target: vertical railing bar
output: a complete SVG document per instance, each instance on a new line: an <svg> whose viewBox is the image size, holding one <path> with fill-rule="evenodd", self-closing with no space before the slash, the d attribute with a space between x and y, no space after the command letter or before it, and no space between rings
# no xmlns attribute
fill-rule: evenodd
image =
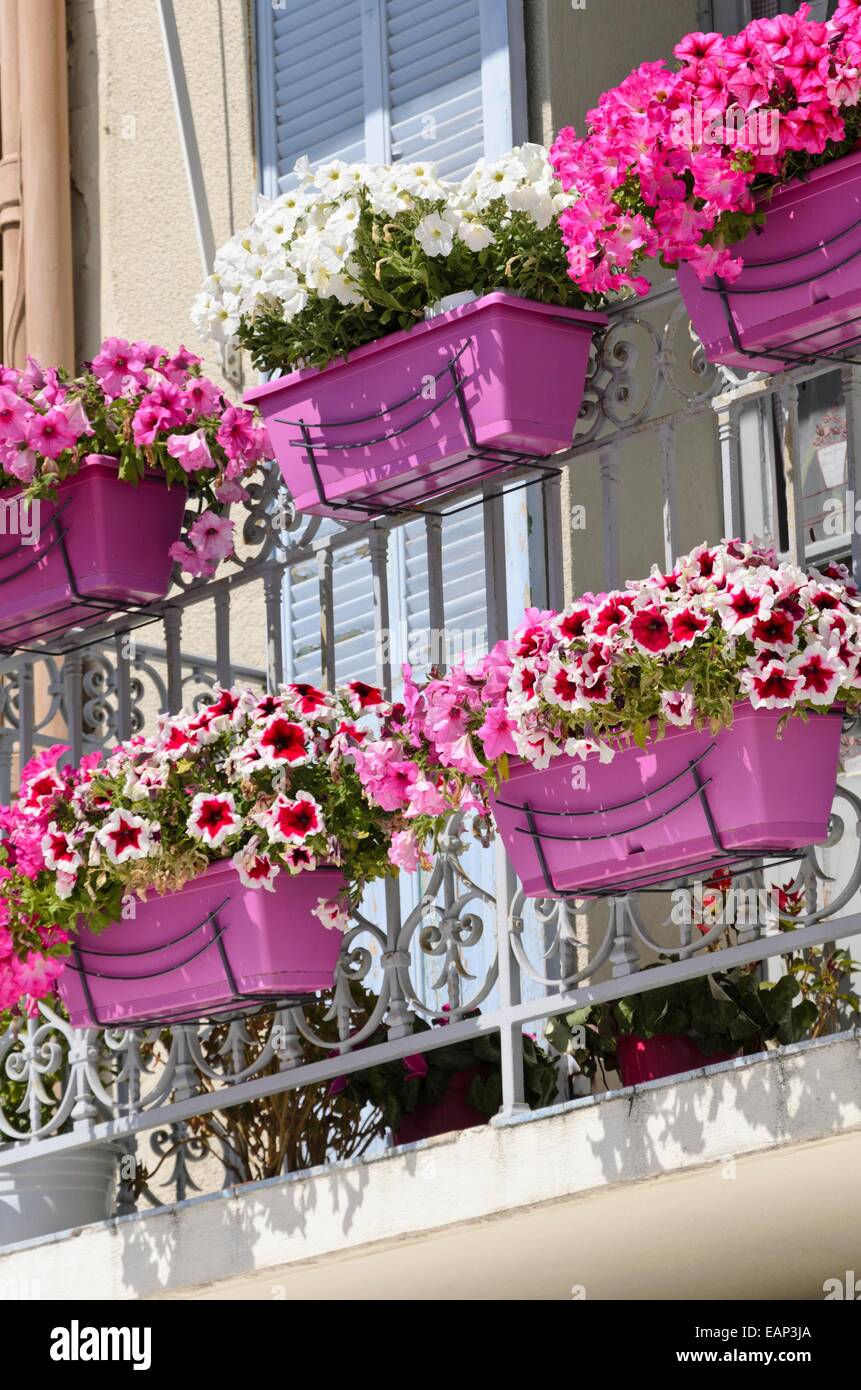
<svg viewBox="0 0 861 1390"><path fill-rule="evenodd" d="M114 638L116 695L117 699L116 730L117 741L124 742L132 736L131 702L131 663L134 653L134 635L127 631L117 633Z"/></svg>
<svg viewBox="0 0 861 1390"><path fill-rule="evenodd" d="M779 411L781 424L780 438L782 469L786 487L787 529L791 560L802 567L805 561L805 540L803 518L803 498L798 411L799 394L797 381L785 381L778 392Z"/></svg>
<svg viewBox="0 0 861 1390"><path fill-rule="evenodd" d="M541 489L543 505L546 575L546 600L548 608L560 611L565 607L562 501L562 475L548 475L542 480Z"/></svg>
<svg viewBox="0 0 861 1390"><path fill-rule="evenodd" d="M483 485L484 549L488 643L490 647L508 635L506 539L505 535L504 502L503 490L498 483L488 482Z"/></svg>
<svg viewBox="0 0 861 1390"><path fill-rule="evenodd" d="M333 690L336 682L335 632L333 571L334 563L333 552L328 544L317 550L316 557L319 589L320 621L321 682L324 689Z"/></svg>
<svg viewBox="0 0 861 1390"><path fill-rule="evenodd" d="M844 395L846 416L847 444L846 464L847 468L847 508L851 537L851 553L853 577L856 584L861 583L861 535L856 520L857 514L857 484L859 473L858 463L861 456L861 368L855 365L845 365L841 372L842 387Z"/></svg>
<svg viewBox="0 0 861 1390"><path fill-rule="evenodd" d="M82 655L80 651L74 651L64 655L63 674L65 710L72 763L78 764L83 754Z"/></svg>
<svg viewBox="0 0 861 1390"><path fill-rule="evenodd" d="M177 607L170 607L165 610L164 621L166 661L168 714L176 714L182 709L183 699L181 634L182 628L182 610Z"/></svg>
<svg viewBox="0 0 861 1390"><path fill-rule="evenodd" d="M16 734L14 729L3 726L0 730L0 804L7 805L12 801L12 771Z"/></svg>
<svg viewBox="0 0 861 1390"><path fill-rule="evenodd" d="M284 679L283 648L283 637L281 617L281 606L283 590L283 572L279 569L271 569L266 572L263 580L266 627L266 656L267 690L274 691L281 685Z"/></svg>
<svg viewBox="0 0 861 1390"><path fill-rule="evenodd" d="M18 677L19 703L19 755L21 768L29 761L33 752L35 724L35 690L33 662L25 657L20 663Z"/></svg>
<svg viewBox="0 0 861 1390"><path fill-rule="evenodd" d="M602 506L604 525L603 551L605 588L609 591L619 588L621 576L619 545L619 517L618 512L619 496L618 475L619 463L617 445L611 444L599 449L599 464L602 486Z"/></svg>
<svg viewBox="0 0 861 1390"><path fill-rule="evenodd" d="M760 397L756 404L758 440L760 467L760 492L763 509L763 525L764 537L777 547L776 501L774 495L774 485L773 432L770 427L772 418L772 398L770 394Z"/></svg>
<svg viewBox="0 0 861 1390"><path fill-rule="evenodd" d="M442 537L443 519L437 515L427 515L425 521L427 566L428 570L428 592L430 643L429 651L431 664L443 669L448 648L445 639L445 612Z"/></svg>
<svg viewBox="0 0 861 1390"><path fill-rule="evenodd" d="M742 536L743 523L741 493L740 442L740 408L736 402L728 402L719 409L717 419L721 464L724 522L724 535L729 538Z"/></svg>
<svg viewBox="0 0 861 1390"><path fill-rule="evenodd" d="M231 659L230 636L231 596L230 589L226 586L216 588L214 597L216 673L219 684L224 688L230 688L233 682Z"/></svg>
<svg viewBox="0 0 861 1390"><path fill-rule="evenodd" d="M391 645L392 641L388 577L388 531L375 526L370 533L369 541L373 596L373 616L375 640L375 681L388 700L392 698L392 678Z"/></svg>
<svg viewBox="0 0 861 1390"><path fill-rule="evenodd" d="M491 482L483 486L484 546L488 640L491 647L508 632L506 545L503 492L499 485ZM509 912L516 888L516 881L501 842L497 839L495 845L496 867L495 919L499 966L498 987L500 1010L505 1013L521 1001L520 971L509 934ZM500 1031L502 1094L501 1114L510 1115L526 1109L521 1026L516 1023L503 1025Z"/></svg>
<svg viewBox="0 0 861 1390"><path fill-rule="evenodd" d="M662 506L664 557L665 569L668 574L672 571L677 552L676 538L678 533L677 518L676 461L676 427L674 419L670 419L663 424L659 432L661 455L662 481Z"/></svg>

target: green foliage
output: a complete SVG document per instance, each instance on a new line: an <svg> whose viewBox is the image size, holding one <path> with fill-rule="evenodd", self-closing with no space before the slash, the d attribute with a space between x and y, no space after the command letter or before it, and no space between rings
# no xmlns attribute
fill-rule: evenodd
<svg viewBox="0 0 861 1390"><path fill-rule="evenodd" d="M502 1100L500 1039L497 1033L487 1033L441 1048L436 1048L407 1059L396 1059L354 1074L346 1079L344 1093L359 1106L369 1105L380 1111L385 1125L397 1132L404 1115L413 1114L417 1108L439 1104L444 1098L455 1074L467 1071L475 1071L467 1096L468 1102L488 1119L498 1111ZM532 1037L523 1035L523 1053L526 1099L531 1108L540 1109L554 1102L558 1086L557 1059L537 1045ZM431 1025L416 1017L412 1026L415 1037L428 1032ZM381 1029L369 1040L368 1047L386 1041L385 1029Z"/></svg>
<svg viewBox="0 0 861 1390"><path fill-rule="evenodd" d="M705 1055L721 1052L754 1054L770 1047L797 1042L814 1035L820 1010L791 970L777 982L760 980L753 965L671 984L609 1003L589 1007L549 1020L545 1035L555 1049L573 1056L583 1074L593 1076L599 1064L608 1070L616 1070L616 1038L627 1035L647 1039L661 1034L690 1037Z"/></svg>
<svg viewBox="0 0 861 1390"><path fill-rule="evenodd" d="M443 204L416 197L413 208L390 217L372 211L367 194L360 192L361 211L354 250L350 260L351 276L362 296L362 303L348 304L314 294L301 312L288 321L281 302L261 300L253 312L242 316L237 338L260 370L286 372L298 365L322 367L360 346L423 320L425 308L450 295L470 290L479 296L493 290L506 290L540 302L579 307L598 305L579 291L568 276L564 249L556 219L542 230L526 212L512 212L501 197L482 210L481 221L493 234L493 241L481 251L472 251L458 239L447 256L428 256L415 237L415 227Z"/></svg>

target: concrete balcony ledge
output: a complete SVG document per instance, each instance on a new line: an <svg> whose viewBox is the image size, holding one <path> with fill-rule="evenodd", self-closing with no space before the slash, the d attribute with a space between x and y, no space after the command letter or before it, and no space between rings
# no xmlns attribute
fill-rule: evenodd
<svg viewBox="0 0 861 1390"><path fill-rule="evenodd" d="M384 1153L378 1157L253 1184L8 1249L0 1255L0 1283L37 1281L41 1296L82 1298L391 1299L822 1298L824 1281L860 1267L861 1184L861 1035L852 1032L565 1105Z"/></svg>

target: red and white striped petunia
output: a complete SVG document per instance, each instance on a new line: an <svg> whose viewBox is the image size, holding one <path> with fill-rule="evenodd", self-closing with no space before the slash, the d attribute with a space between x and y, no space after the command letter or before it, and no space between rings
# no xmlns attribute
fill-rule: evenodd
<svg viewBox="0 0 861 1390"><path fill-rule="evenodd" d="M259 814L256 818L272 843L287 845L300 845L311 836L325 832L325 822L321 806L310 792L300 791L294 799L282 794L277 797L268 811Z"/></svg>
<svg viewBox="0 0 861 1390"><path fill-rule="evenodd" d="M239 851L233 856L231 861L236 870L242 884L247 888L264 890L274 892L274 882L280 871L280 866L266 853L259 850L259 837L255 836Z"/></svg>
<svg viewBox="0 0 861 1390"><path fill-rule="evenodd" d="M210 849L217 849L234 833L243 827L242 817L236 813L233 794L229 792L215 794L202 792L196 794L192 802L191 811L187 821L187 828L190 835L200 840Z"/></svg>
<svg viewBox="0 0 861 1390"><path fill-rule="evenodd" d="M301 766L310 759L306 730L298 723L281 714L276 714L266 725L258 740L261 761L268 767Z"/></svg>
<svg viewBox="0 0 861 1390"><path fill-rule="evenodd" d="M799 699L827 706L833 704L846 675L846 669L834 648L828 648L815 642L793 658L788 667L800 680Z"/></svg>
<svg viewBox="0 0 861 1390"><path fill-rule="evenodd" d="M19 811L26 816L39 816L46 810L53 799L65 790L65 781L55 768L49 767L42 770L22 787L21 794L16 804Z"/></svg>
<svg viewBox="0 0 861 1390"><path fill-rule="evenodd" d="M82 863L82 858L69 833L61 829L55 821L51 821L46 832L42 837L41 848L46 867L55 871L62 871L67 874L73 874Z"/></svg>
<svg viewBox="0 0 861 1390"><path fill-rule="evenodd" d="M304 715L310 715L328 709L331 704L331 699L326 692L306 683L294 683L286 687L292 708Z"/></svg>
<svg viewBox="0 0 861 1390"><path fill-rule="evenodd" d="M111 863L118 865L148 857L159 829L158 824L122 808L116 808L96 833L95 839L104 848Z"/></svg>
<svg viewBox="0 0 861 1390"><path fill-rule="evenodd" d="M382 692L377 688L357 680L348 683L347 688L351 705L356 713L380 706L384 704L384 698Z"/></svg>
<svg viewBox="0 0 861 1390"><path fill-rule="evenodd" d="M754 659L747 668L739 674L742 688L748 695L753 708L789 708L795 705L799 698L800 678L783 660L771 659L761 670Z"/></svg>
<svg viewBox="0 0 861 1390"><path fill-rule="evenodd" d="M349 916L340 903L336 899L330 900L320 898L312 913L321 921L322 925L328 929L335 929L344 932L349 928Z"/></svg>

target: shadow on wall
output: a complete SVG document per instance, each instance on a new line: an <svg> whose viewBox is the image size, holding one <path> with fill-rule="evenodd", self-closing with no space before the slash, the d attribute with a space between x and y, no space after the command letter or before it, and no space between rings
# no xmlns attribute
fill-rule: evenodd
<svg viewBox="0 0 861 1390"><path fill-rule="evenodd" d="M220 1252L219 1266L229 1269L231 1279L253 1274L261 1266L260 1243L277 1239L280 1264L301 1256L316 1215L339 1214L345 1240L349 1238L355 1214L370 1182L371 1167L363 1161L333 1165L233 1188L195 1201L199 1207L208 1202L218 1203L219 1234L214 1223L184 1224L181 1229L178 1209L124 1222L117 1228L121 1244L122 1284L127 1297L152 1297L164 1288L188 1290L206 1284L212 1251ZM325 1190L307 1178L325 1171ZM264 1200L268 1188L279 1187L278 1202Z"/></svg>
<svg viewBox="0 0 861 1390"><path fill-rule="evenodd" d="M482 1216L504 1222L524 1209L524 1172L515 1155L535 1152L541 1185L540 1151L529 1146L532 1123L563 1126L571 1141L570 1164L554 1186L553 1199L565 1203L568 1194L583 1199L567 1209L567 1238L579 1235L578 1262L587 1275L596 1260L610 1269L626 1270L628 1233L624 1222L606 1220L596 1203L609 1189L624 1184L629 1195L637 1182L660 1175L692 1174L702 1162L716 1175L708 1217L727 1249L704 1247L693 1231L689 1255L691 1275L704 1276L712 1263L725 1258L742 1285L746 1281L744 1246L732 1214L738 1198L744 1210L762 1174L752 1158L790 1143L801 1161L811 1144L841 1130L841 1118L856 1112L861 1104L861 1077L855 1064L861 1059L861 1037L856 1033L794 1048L771 1059L751 1058L712 1073L618 1094L495 1132L493 1143L480 1151L488 1167L481 1186L494 1197ZM399 1212L425 1212L429 1181L439 1199L439 1229L450 1221L442 1181L452 1155L421 1148L365 1162L361 1160L233 1189L230 1196L199 1199L194 1219L175 1211L118 1226L123 1289L145 1296L203 1286L213 1277L235 1279L304 1259L339 1261L348 1251L321 1247L313 1227L337 1219L346 1245L354 1231L357 1211L369 1198L374 1169L385 1189L384 1169L390 1161L400 1166ZM760 1215L769 1242L783 1252L790 1266L797 1253L793 1222L781 1220L781 1213L793 1209L792 1166ZM820 1194L829 1232L851 1234L856 1216L845 1186L840 1192ZM660 1249L672 1187L659 1202L637 1206L638 1222L655 1227L651 1234L638 1229L638 1245ZM799 1286L818 1288L832 1269L819 1267L829 1257L814 1250L798 1273ZM475 1145L482 1130L450 1137L460 1163L478 1156L460 1145ZM549 1154L557 1149L559 1129L544 1131ZM368 1214L371 1228L386 1221L372 1206ZM745 1287L738 1296L763 1296ZM374 1298L371 1284L359 1296ZM205 1205L217 1202L208 1221ZM531 1278L525 1261L521 1277Z"/></svg>

